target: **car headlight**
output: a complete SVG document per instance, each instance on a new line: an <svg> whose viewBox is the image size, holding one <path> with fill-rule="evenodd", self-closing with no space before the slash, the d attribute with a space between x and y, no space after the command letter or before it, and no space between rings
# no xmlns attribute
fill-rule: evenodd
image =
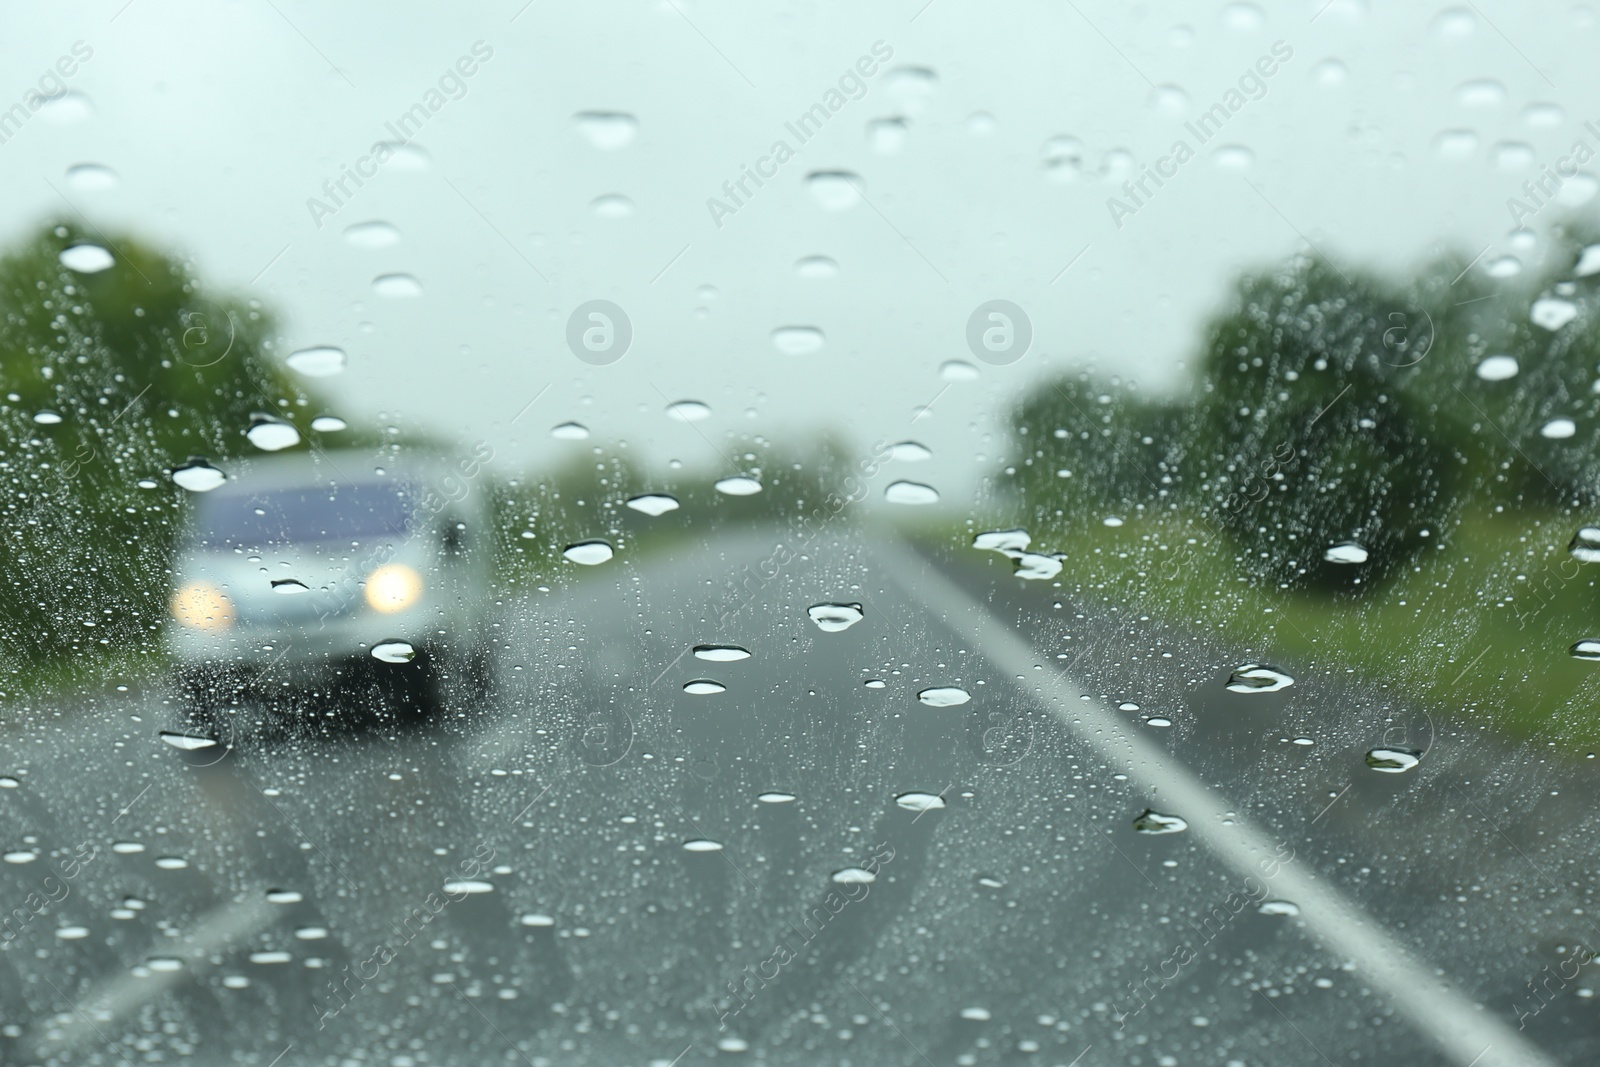
<svg viewBox="0 0 1600 1067"><path fill-rule="evenodd" d="M220 590L208 583L196 581L188 583L175 592L170 603L171 614L179 623L187 627L204 631L219 631L229 627L235 622L232 604Z"/></svg>
<svg viewBox="0 0 1600 1067"><path fill-rule="evenodd" d="M365 587L365 598L370 608L383 613L393 613L407 608L420 596L423 588L422 578L414 569L402 564L387 564L376 569L367 576Z"/></svg>

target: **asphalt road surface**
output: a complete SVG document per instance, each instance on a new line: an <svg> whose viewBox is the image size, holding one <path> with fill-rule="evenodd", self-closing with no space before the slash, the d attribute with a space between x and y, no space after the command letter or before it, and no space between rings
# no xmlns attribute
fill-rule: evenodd
<svg viewBox="0 0 1600 1067"><path fill-rule="evenodd" d="M1377 681L1286 664L1296 683L1276 693L1228 693L1228 673L1272 650L1224 648L1189 630L1067 602L1045 582L1018 582L1005 558L981 552L920 555L890 539L837 531L736 595L727 583L772 552L773 537L728 538L636 562L622 556L558 589L503 604L494 686L486 699L462 691L429 723L372 727L375 697L333 705L264 687L260 697L334 729L289 729L187 752L160 738L179 714L165 691L109 693L12 710L0 739L0 899L10 911L0 938L0 1062L376 1064L766 1062L933 1065L1452 1063L1593 1063L1600 1049L1593 967L1571 962L1599 943L1592 770L1423 711ZM1425 753L1415 770L1387 775L1366 767L1364 753L1387 744ZM829 633L807 616L810 606L859 603L861 621ZM1146 809L1188 824L1169 834L1134 829ZM702 659L694 645L740 645L747 660Z"/></svg>

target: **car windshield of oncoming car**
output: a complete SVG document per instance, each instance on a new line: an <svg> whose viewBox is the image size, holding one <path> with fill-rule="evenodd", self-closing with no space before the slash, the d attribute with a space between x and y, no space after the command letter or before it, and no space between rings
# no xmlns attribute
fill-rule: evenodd
<svg viewBox="0 0 1600 1067"><path fill-rule="evenodd" d="M414 490L404 482L331 485L327 487L284 488L262 492L219 495L204 498L196 528L197 540L215 546L244 547L275 544L335 542L384 534L405 535L415 508Z"/></svg>

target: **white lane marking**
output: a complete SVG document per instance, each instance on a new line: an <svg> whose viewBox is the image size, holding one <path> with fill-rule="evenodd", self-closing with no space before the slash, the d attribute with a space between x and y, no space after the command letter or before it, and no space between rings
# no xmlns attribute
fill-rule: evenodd
<svg viewBox="0 0 1600 1067"><path fill-rule="evenodd" d="M1123 768L1146 789L1155 786L1188 821L1191 834L1238 874L1261 878L1259 859L1275 855L1273 838L1236 813L1244 809L1212 790L1156 743L1130 730L1127 723L1100 702L1079 700L1085 689L1063 674L1032 670L1047 659L986 608L902 544L884 543L876 550L895 582L985 655L995 667L1013 677L1041 676L1036 691L1041 705L1080 740ZM1484 1010L1413 956L1396 936L1309 869L1294 860L1282 864L1272 882L1275 894L1294 901L1301 909L1301 919L1315 940L1354 962L1375 986L1387 994L1419 1033L1435 1042L1455 1064L1491 1067L1556 1067L1555 1062L1494 1014Z"/></svg>

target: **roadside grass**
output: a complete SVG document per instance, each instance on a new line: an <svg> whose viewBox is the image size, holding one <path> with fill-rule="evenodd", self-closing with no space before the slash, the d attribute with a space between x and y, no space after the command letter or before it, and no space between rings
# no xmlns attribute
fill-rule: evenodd
<svg viewBox="0 0 1600 1067"><path fill-rule="evenodd" d="M1452 528L1406 570L1370 592L1333 594L1276 588L1246 574L1237 541L1213 531L1197 513L1125 514L1123 526L1106 526L1100 515L1057 516L1045 526L992 515L984 530L1021 526L1032 533L1031 551L1063 554L1060 591L1082 602L1132 609L1187 625L1239 649L1239 662L1273 658L1393 684L1436 715L1482 725L1521 740L1539 738L1581 756L1600 747L1600 663L1577 660L1568 651L1576 641L1600 637L1600 564L1580 564L1566 550L1577 522L1561 513L1500 512L1464 507ZM970 531L954 536L968 545Z"/></svg>

